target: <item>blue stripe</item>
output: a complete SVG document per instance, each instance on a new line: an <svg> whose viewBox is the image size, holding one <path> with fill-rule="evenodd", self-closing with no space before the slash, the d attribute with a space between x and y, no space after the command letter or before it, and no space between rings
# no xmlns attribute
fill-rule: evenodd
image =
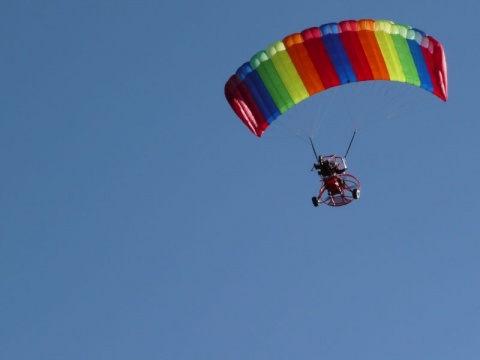
<svg viewBox="0 0 480 360"><path fill-rule="evenodd" d="M420 34L422 37L423 37L428 35L423 31L416 28L412 28L413 31Z"/></svg>
<svg viewBox="0 0 480 360"><path fill-rule="evenodd" d="M255 101L258 107L269 124L279 116L282 115L274 102L257 71L252 69L251 65L247 62L240 67L237 71L237 75L246 85L248 89Z"/></svg>
<svg viewBox="0 0 480 360"><path fill-rule="evenodd" d="M420 81L420 87L432 92L434 91L434 87L426 64L424 58L422 51L419 44L414 40L407 40L419 77Z"/></svg>
<svg viewBox="0 0 480 360"><path fill-rule="evenodd" d="M352 82L356 82L357 80L355 73L352 66L339 35L339 29L338 24L333 23L320 26L320 30L323 36L321 38L342 84Z"/></svg>

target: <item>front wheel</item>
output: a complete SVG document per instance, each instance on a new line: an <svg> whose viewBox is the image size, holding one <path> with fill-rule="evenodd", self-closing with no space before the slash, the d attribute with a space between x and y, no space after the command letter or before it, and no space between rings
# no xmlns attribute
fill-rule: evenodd
<svg viewBox="0 0 480 360"><path fill-rule="evenodd" d="M318 198L314 196L313 198L312 196L312 202L314 207L318 207L319 203Z"/></svg>

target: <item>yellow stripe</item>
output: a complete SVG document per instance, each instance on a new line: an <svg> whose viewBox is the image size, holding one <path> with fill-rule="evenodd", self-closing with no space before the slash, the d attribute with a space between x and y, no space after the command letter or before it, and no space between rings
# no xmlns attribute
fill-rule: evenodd
<svg viewBox="0 0 480 360"><path fill-rule="evenodd" d="M390 76L390 80L405 82L405 75L392 38L390 34L393 23L386 21L376 21L374 29L375 29L375 35L379 45L387 67Z"/></svg>
<svg viewBox="0 0 480 360"><path fill-rule="evenodd" d="M310 96L301 79L283 43L279 41L273 44L266 49L266 53L274 65L281 79L294 102L296 104Z"/></svg>

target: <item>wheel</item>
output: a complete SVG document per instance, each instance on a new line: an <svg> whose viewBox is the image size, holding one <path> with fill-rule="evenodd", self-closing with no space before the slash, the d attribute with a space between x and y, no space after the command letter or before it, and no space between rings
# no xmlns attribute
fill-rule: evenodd
<svg viewBox="0 0 480 360"><path fill-rule="evenodd" d="M318 198L314 196L313 198L312 196L312 202L314 207L318 207L319 204L318 199Z"/></svg>
<svg viewBox="0 0 480 360"><path fill-rule="evenodd" d="M360 191L359 189L355 189L352 191L352 195L354 199L359 199L360 197Z"/></svg>

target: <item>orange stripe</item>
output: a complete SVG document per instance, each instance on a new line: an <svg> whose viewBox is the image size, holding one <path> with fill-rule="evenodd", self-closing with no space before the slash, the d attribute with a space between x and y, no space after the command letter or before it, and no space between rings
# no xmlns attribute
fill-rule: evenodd
<svg viewBox="0 0 480 360"><path fill-rule="evenodd" d="M310 95L312 95L325 89L325 88L312 62L304 45L302 36L299 34L292 34L283 39L283 42L290 57L305 87Z"/></svg>
<svg viewBox="0 0 480 360"><path fill-rule="evenodd" d="M358 22L359 30L357 33L365 53L371 69L375 80L390 80L390 76L381 51L374 33L374 25L375 21L371 20L362 20Z"/></svg>

